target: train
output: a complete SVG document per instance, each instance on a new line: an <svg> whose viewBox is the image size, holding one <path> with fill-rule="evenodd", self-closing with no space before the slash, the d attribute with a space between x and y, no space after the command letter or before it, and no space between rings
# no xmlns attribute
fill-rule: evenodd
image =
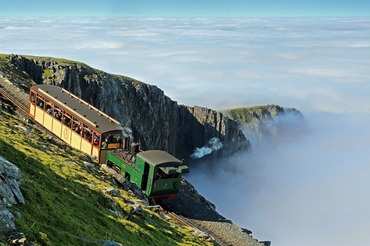
<svg viewBox="0 0 370 246"><path fill-rule="evenodd" d="M121 123L65 89L58 86L46 84L41 84L30 87L29 104L29 116L59 138L71 146L94 157L101 164L105 164L130 181L136 183L139 188L148 196L156 200L162 199L171 200L180 189L182 175L189 172L188 166L178 159L165 151L159 150L151 150L143 151L138 143L130 143L129 138L124 136Z"/></svg>

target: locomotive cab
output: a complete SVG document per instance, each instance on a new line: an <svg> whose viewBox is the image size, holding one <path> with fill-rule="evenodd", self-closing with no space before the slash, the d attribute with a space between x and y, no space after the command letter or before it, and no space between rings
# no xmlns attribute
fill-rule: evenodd
<svg viewBox="0 0 370 246"><path fill-rule="evenodd" d="M119 150L109 151L107 157L107 165L112 168L132 182L136 183L139 188L147 195L155 199L164 199L171 200L173 197L179 190L181 182L182 174L190 172L189 171L188 167L179 160L165 151L155 150L143 151L135 154L129 151Z"/></svg>
<svg viewBox="0 0 370 246"><path fill-rule="evenodd" d="M141 189L145 191L145 193L155 199L158 198L165 198L169 200L178 192L180 187L182 174L190 172L189 171L188 167L179 160L173 156L164 151L156 150L151 150L138 153L136 162L140 164L144 164L143 175L143 180L141 184ZM146 172L147 169L150 172Z"/></svg>

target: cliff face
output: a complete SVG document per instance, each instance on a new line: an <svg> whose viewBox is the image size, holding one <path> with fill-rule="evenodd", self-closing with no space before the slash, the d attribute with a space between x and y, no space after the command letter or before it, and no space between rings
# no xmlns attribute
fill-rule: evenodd
<svg viewBox="0 0 370 246"><path fill-rule="evenodd" d="M236 121L242 126L243 131L248 138L255 140L257 140L263 137L271 138L278 138L283 135L291 134L293 135L298 133L304 129L304 118L301 112L293 108L286 108L276 105L267 105L265 106L261 106L242 108L232 109L223 111L224 114Z"/></svg>
<svg viewBox="0 0 370 246"><path fill-rule="evenodd" d="M123 126L131 130L130 134L134 141L140 141L142 149L158 149L165 150L180 158L187 158L196 147L204 146L212 137L218 137L223 144L222 153L232 153L244 148L248 148L250 144L239 128L238 123L213 110L195 106L191 107L180 105L165 95L163 91L156 87L127 77L109 74L92 68L84 64L71 61L49 58L17 56L6 57L8 67L13 67L18 72L12 72L29 76L36 84L46 83L60 86L68 90L121 122Z"/></svg>

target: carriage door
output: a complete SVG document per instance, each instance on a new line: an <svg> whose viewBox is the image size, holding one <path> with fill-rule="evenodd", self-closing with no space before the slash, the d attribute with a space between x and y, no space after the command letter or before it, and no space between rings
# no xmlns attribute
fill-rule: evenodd
<svg viewBox="0 0 370 246"><path fill-rule="evenodd" d="M93 138L93 146L92 155L98 159L99 159L99 153L101 142L101 138L99 133L98 135L98 133L94 131Z"/></svg>
<svg viewBox="0 0 370 246"><path fill-rule="evenodd" d="M36 100L36 96L35 92L31 90L30 99L29 108L29 112L30 116L34 118L35 116L35 108Z"/></svg>
<svg viewBox="0 0 370 246"><path fill-rule="evenodd" d="M144 172L142 177L141 188L142 190L146 191L147 183L148 183L149 171L150 167L148 163L146 162L145 161Z"/></svg>

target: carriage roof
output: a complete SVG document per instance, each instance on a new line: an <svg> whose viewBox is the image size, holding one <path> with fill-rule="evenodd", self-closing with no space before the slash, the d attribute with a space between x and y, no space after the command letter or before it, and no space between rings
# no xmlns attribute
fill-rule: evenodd
<svg viewBox="0 0 370 246"><path fill-rule="evenodd" d="M46 98L55 103L56 105L72 114L76 118L85 123L90 127L96 131L100 133L104 133L114 131L120 131L123 129L120 123L111 117L79 98L73 94L62 88L54 85L43 84L41 85L32 86L31 88L42 95Z"/></svg>
<svg viewBox="0 0 370 246"><path fill-rule="evenodd" d="M164 151L158 150L149 150L147 151L139 152L137 155L139 156L145 161L155 166L161 164L182 164L182 162L178 159L175 157Z"/></svg>

